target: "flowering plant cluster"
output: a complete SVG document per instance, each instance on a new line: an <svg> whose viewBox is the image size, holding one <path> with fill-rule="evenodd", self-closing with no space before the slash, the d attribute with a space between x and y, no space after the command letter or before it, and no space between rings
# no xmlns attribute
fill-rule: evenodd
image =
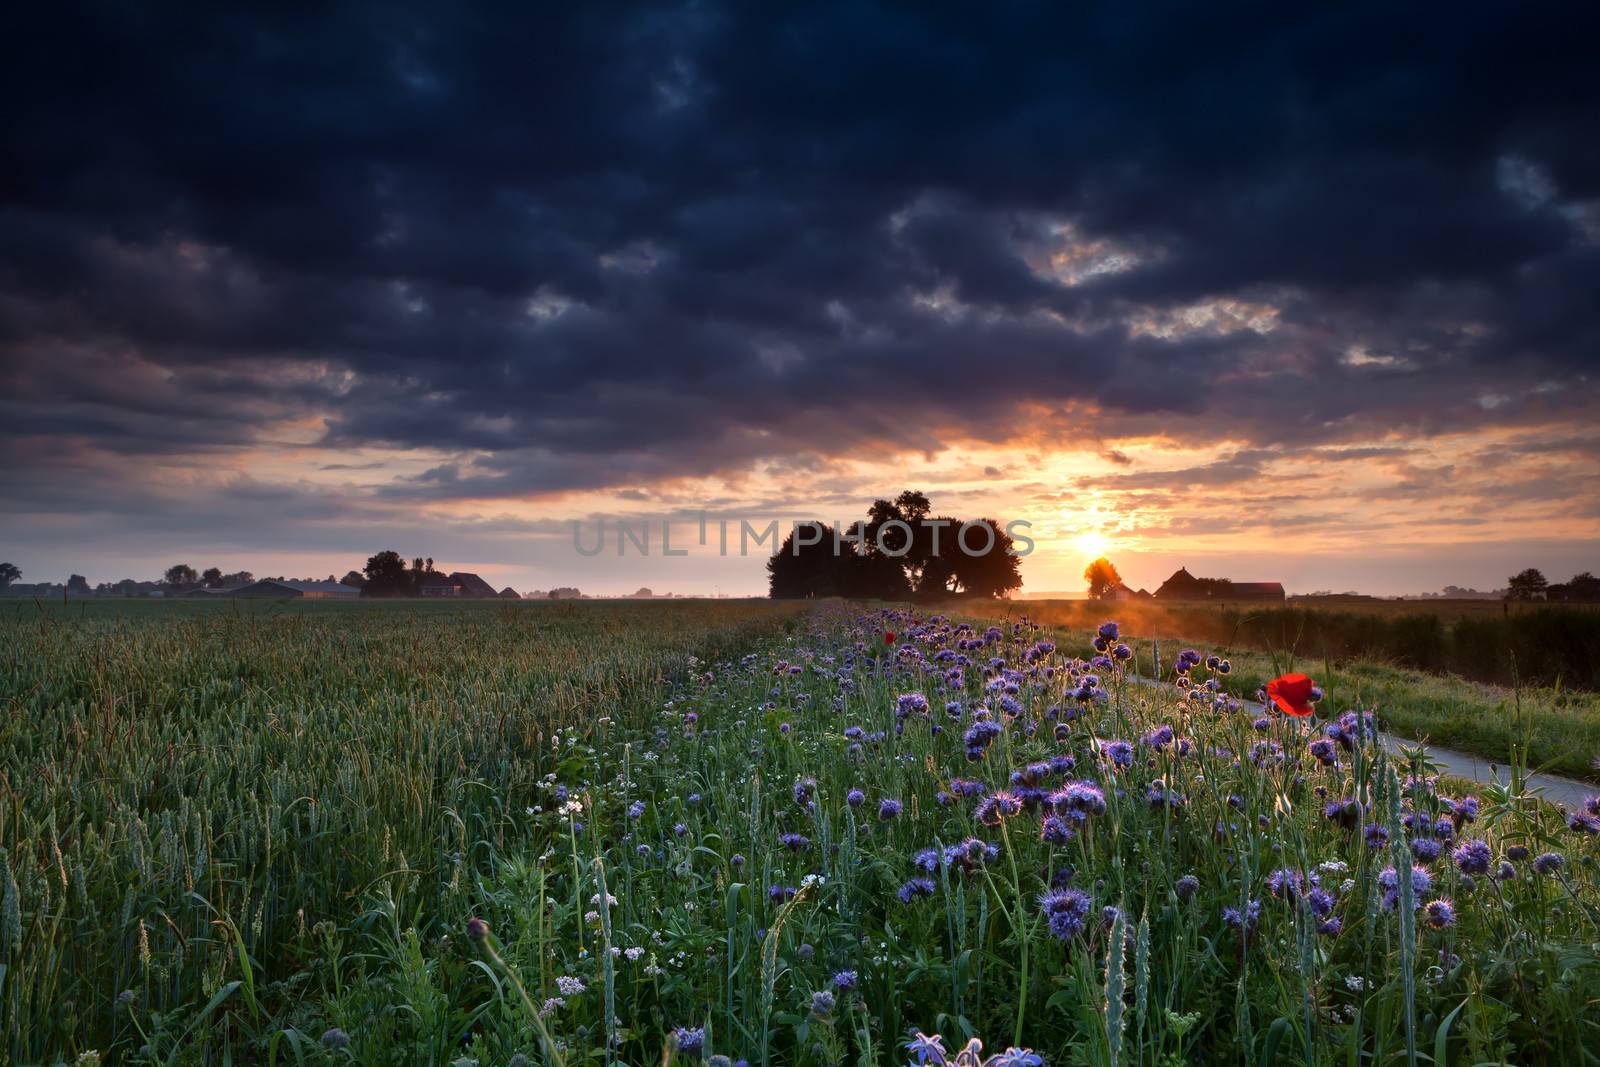
<svg viewBox="0 0 1600 1067"><path fill-rule="evenodd" d="M1084 657L1064 654L1066 639L1022 618L996 626L889 609L860 615L824 609L775 647L693 673L647 724L616 731L545 784L549 846L487 887L483 906L507 911L518 940L505 965L523 974L554 1054L607 1047L636 1061L664 1034L671 1055L719 1064L836 1064L903 1046L915 1067L1039 1067L1046 1062L1255 1062L1274 1019L1307 1059L1332 1062L1354 1047L1378 1054L1434 1042L1482 1059L1560 1059L1587 1041L1576 1005L1600 993L1600 962L1582 953L1600 937L1600 894L1594 885L1596 802L1562 816L1505 790L1479 795L1383 751L1371 710L1338 707L1305 675L1275 679L1258 706L1228 688L1232 668L1225 656L1182 650L1163 685L1139 677L1139 657L1114 621L1083 639ZM1006 1040L1005 1051L985 1058L975 1037L954 1054L918 1028L948 1021ZM1441 1023L1469 994L1503 1006L1493 1027Z"/></svg>

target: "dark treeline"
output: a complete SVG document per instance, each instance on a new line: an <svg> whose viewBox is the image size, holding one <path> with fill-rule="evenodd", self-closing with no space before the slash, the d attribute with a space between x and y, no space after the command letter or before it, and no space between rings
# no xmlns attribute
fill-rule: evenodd
<svg viewBox="0 0 1600 1067"><path fill-rule="evenodd" d="M1161 639L1164 660L1181 644L1210 649L1229 648L1292 653L1300 667L1314 667L1326 658L1336 664L1359 658L1500 685L1527 684L1600 691L1600 611L1590 607L1528 604L1453 616L1434 606L1418 603L1413 610L1332 609L1325 607L1217 605L1146 600L1113 604L1085 601L1033 601L1019 606L1036 620L1087 631L1108 617L1119 619L1125 632Z"/></svg>
<svg viewBox="0 0 1600 1067"><path fill-rule="evenodd" d="M1436 613L1420 612L1390 616L1358 613L1287 609L1223 611L1216 613L1216 637L1257 648L1294 648L1309 661L1325 655L1337 660L1352 657L1376 659L1420 670L1452 673L1474 680L1509 686L1519 679L1523 684L1560 685L1575 689L1600 690L1600 611L1551 607L1493 615L1467 616L1449 622Z"/></svg>
<svg viewBox="0 0 1600 1067"><path fill-rule="evenodd" d="M836 596L904 600L951 596L998 597L1022 586L1014 539L992 519L977 519L963 532L963 519L932 515L931 503L923 493L907 490L893 500L876 500L864 521L858 521L835 537L834 529L822 523L802 523L785 540L767 564L771 597L789 599Z"/></svg>

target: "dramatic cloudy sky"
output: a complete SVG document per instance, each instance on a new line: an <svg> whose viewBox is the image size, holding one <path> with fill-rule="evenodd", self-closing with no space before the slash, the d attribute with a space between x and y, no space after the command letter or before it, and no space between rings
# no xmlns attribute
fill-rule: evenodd
<svg viewBox="0 0 1600 1067"><path fill-rule="evenodd" d="M1085 553L1106 546L1134 584L1154 584L1181 561L1198 573L1382 593L1501 583L1513 569L1537 564L1558 580L1600 562L1600 106L1595 17L1578 5L1266 5L1250 10L1200 6L850 3L777 4L239 5L35 5L10 18L0 121L0 552L33 579L150 577L175 560L289 575L342 573L385 546L522 587L759 591L762 560L710 554L645 559L574 554L568 521L636 520L852 518L875 496L919 486L946 512L1032 521L1039 548L1023 566L1028 590L1079 588Z"/></svg>

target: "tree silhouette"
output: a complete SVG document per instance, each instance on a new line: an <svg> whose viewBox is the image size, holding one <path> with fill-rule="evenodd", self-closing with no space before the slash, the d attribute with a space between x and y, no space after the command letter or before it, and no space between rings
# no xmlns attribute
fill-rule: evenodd
<svg viewBox="0 0 1600 1067"><path fill-rule="evenodd" d="M198 582L199 576L195 569L187 564L177 564L168 568L164 574L164 580L167 585L174 587L192 586Z"/></svg>
<svg viewBox="0 0 1600 1067"><path fill-rule="evenodd" d="M911 588L919 588L921 577L934 549L933 530L923 523L931 511L931 503L921 491L905 490L892 501L877 499L869 510L867 523L857 531L865 538L861 551L868 556L880 556L898 561Z"/></svg>
<svg viewBox="0 0 1600 1067"><path fill-rule="evenodd" d="M1544 596L1549 584L1542 572L1534 568L1529 568L1511 577L1508 581L1508 591L1505 599L1522 601L1538 599Z"/></svg>
<svg viewBox="0 0 1600 1067"><path fill-rule="evenodd" d="M200 580L207 588L216 588L222 585L223 579L223 574L218 567L213 566L208 568L200 574Z"/></svg>
<svg viewBox="0 0 1600 1067"><path fill-rule="evenodd" d="M1021 586L1020 559L1013 554L1014 540L992 519L982 518L970 527L957 527L955 551L951 557L955 580L964 595L976 597L999 597ZM987 526L992 537L981 535L978 531L979 525Z"/></svg>
<svg viewBox="0 0 1600 1067"><path fill-rule="evenodd" d="M1114 565L1106 557L1100 557L1089 564L1084 573L1084 578L1088 584L1088 594L1090 599L1101 600L1108 599L1122 580Z"/></svg>
<svg viewBox="0 0 1600 1067"><path fill-rule="evenodd" d="M847 591L846 595L857 597L888 600L905 600L911 595L911 588L906 575L906 568L902 561L885 555L847 552L840 557L841 562L839 570L842 592Z"/></svg>
<svg viewBox="0 0 1600 1067"><path fill-rule="evenodd" d="M1021 586L1019 558L1012 554L1015 542L991 519L978 520L969 527L963 540L960 520L948 517L930 518L932 505L922 492L907 490L894 499L873 501L866 520L854 524L836 540L831 527L818 523L799 523L768 561L769 591L773 598L808 598L838 596L886 599L944 595L999 596Z"/></svg>
<svg viewBox="0 0 1600 1067"><path fill-rule="evenodd" d="M20 579L22 575L21 569L9 562L2 562L0 566L0 588L4 588L9 586Z"/></svg>
<svg viewBox="0 0 1600 1067"><path fill-rule="evenodd" d="M373 597L387 597L406 596L413 592L411 577L407 570L405 562L394 550L385 550L369 558L364 569L366 582L362 589L362 596Z"/></svg>
<svg viewBox="0 0 1600 1067"><path fill-rule="evenodd" d="M784 540L766 565L769 576L769 596L780 599L803 599L842 595L847 595L848 579L843 555L849 548L844 545L836 546L831 528L821 523L799 523ZM797 546L796 534L802 534Z"/></svg>
<svg viewBox="0 0 1600 1067"><path fill-rule="evenodd" d="M351 570L340 580L340 584L358 589L363 588L367 581L360 571Z"/></svg>
<svg viewBox="0 0 1600 1067"><path fill-rule="evenodd" d="M1583 572L1573 577L1568 583L1568 600L1584 602L1595 602L1600 601L1600 579L1589 572Z"/></svg>

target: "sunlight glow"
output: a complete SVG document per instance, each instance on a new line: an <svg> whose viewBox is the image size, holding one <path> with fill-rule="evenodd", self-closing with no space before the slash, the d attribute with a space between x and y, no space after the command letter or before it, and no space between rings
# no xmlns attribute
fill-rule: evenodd
<svg viewBox="0 0 1600 1067"><path fill-rule="evenodd" d="M1099 530L1088 530L1078 535L1073 542L1075 547L1086 559L1091 561L1105 553L1111 545L1109 541Z"/></svg>

